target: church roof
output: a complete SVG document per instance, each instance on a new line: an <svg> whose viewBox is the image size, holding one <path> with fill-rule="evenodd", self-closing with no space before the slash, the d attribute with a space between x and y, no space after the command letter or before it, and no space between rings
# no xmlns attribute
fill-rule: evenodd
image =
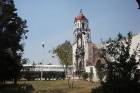
<svg viewBox="0 0 140 93"><path fill-rule="evenodd" d="M78 20L87 20L87 19L84 15L81 9L80 11L80 15L75 17L75 21Z"/></svg>

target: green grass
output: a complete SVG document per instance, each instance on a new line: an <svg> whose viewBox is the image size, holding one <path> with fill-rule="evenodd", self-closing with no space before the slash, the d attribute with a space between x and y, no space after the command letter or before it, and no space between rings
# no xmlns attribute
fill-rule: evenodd
<svg viewBox="0 0 140 93"><path fill-rule="evenodd" d="M56 81L21 81L18 83L23 84L32 84L34 89L35 89L33 93L90 93L92 89L92 88L97 87L101 84L97 83L92 83L88 81L79 80L75 80L74 83L74 88L69 88L68 84L68 80L58 80Z"/></svg>

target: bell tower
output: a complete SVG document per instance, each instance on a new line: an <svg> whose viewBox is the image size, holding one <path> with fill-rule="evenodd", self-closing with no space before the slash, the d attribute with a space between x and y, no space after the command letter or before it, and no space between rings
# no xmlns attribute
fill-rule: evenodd
<svg viewBox="0 0 140 93"><path fill-rule="evenodd" d="M88 20L83 13L81 9L80 12L79 16L76 16L74 22L74 29L75 29L73 33L74 34L73 49L73 58L74 72L78 73L77 74L81 72L85 71L86 65L86 64L88 60L89 52L88 54L89 48L88 50L88 45L91 41L91 32L90 32Z"/></svg>
<svg viewBox="0 0 140 93"><path fill-rule="evenodd" d="M90 31L88 24L88 20L84 15L82 11L82 10L81 8L79 16L76 16L74 22L75 27L73 28L75 28L74 33L73 33L75 37L73 38L77 39L77 34L78 36L80 32L81 33L85 36L83 37L87 37L85 38L86 40L86 42L91 42Z"/></svg>

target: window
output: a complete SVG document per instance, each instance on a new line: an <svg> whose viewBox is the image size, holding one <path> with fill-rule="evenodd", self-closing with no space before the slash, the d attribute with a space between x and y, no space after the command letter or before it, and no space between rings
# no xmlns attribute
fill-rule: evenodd
<svg viewBox="0 0 140 93"><path fill-rule="evenodd" d="M80 28L80 23L78 21L77 25L78 23L78 28Z"/></svg>
<svg viewBox="0 0 140 93"><path fill-rule="evenodd" d="M85 25L85 23L82 23L82 29L84 29Z"/></svg>

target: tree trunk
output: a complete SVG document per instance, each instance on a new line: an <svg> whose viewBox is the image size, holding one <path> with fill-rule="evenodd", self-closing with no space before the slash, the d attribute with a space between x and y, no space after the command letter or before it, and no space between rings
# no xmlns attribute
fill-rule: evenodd
<svg viewBox="0 0 140 93"><path fill-rule="evenodd" d="M66 78L68 78L68 75L67 77L68 73L67 71L68 65L66 65L65 69L66 67Z"/></svg>
<svg viewBox="0 0 140 93"><path fill-rule="evenodd" d="M3 84L5 85L6 81L7 80L3 80Z"/></svg>

